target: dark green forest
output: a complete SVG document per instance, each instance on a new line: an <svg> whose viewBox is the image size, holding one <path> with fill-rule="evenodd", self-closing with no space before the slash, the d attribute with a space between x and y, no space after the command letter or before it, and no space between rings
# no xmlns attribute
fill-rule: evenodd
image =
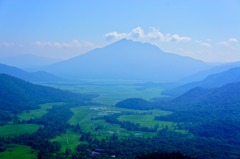
<svg viewBox="0 0 240 159"><path fill-rule="evenodd" d="M64 91L57 89L49 87L44 86L36 85L30 83L16 78L5 74L0 74L0 84L1 82L0 89L0 104L1 102L0 109L1 111L5 111L13 113L19 113L25 110L37 109L39 104L51 102L68 102L66 103L76 102L84 105L86 101L87 102L94 97L96 97L96 95L91 95L75 93Z"/></svg>

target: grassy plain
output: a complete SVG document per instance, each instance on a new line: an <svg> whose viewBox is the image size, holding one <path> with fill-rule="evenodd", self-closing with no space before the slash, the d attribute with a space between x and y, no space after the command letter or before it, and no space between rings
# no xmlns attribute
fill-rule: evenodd
<svg viewBox="0 0 240 159"><path fill-rule="evenodd" d="M36 132L41 126L42 125L32 124L10 124L8 125L0 126L0 136L8 137L20 135L25 134L30 134Z"/></svg>
<svg viewBox="0 0 240 159"><path fill-rule="evenodd" d="M120 101L129 98L142 98L148 100L156 97L160 97L161 95L162 88L158 87L154 87L144 88L140 86L136 85L135 86L136 82L130 81L114 81L106 82L88 81L88 84L76 84L70 85L58 84L58 88L70 90L75 92L84 93L98 94L100 96L94 99L94 101L103 104L103 106L93 106L95 105L88 106L84 106L70 109L75 113L69 121L70 124L74 125L78 124L82 127L85 132L90 132L96 135L97 138L100 139L104 138L113 134L118 134L119 137L123 137L131 135L136 135L141 136L150 137L155 135L155 133L143 132L128 131L122 128L116 124L111 124L106 122L102 119L92 120L94 118L100 117L104 115L110 115L115 113L126 112L132 112L143 113L145 112L153 114L149 115L145 115L125 116L118 118L121 120L128 120L137 123L141 123L140 125L148 127L154 127L156 123L159 125L159 129L167 127L175 130L176 124L171 122L155 121L154 118L157 115L167 115L171 113L166 111L158 110L144 111L138 110L134 110L118 108L113 105Z"/></svg>
<svg viewBox="0 0 240 159"><path fill-rule="evenodd" d="M48 86L51 86L66 90L69 90L74 92L83 93L98 94L99 96L93 100L95 101L104 104L110 105L114 105L118 102L125 99L130 98L142 98L148 100L149 100L155 97L160 97L163 89L160 87L152 87L146 88L146 89L141 86L135 85L139 82L133 81L86 81L83 83L71 83L73 84L62 83L51 85L48 84Z"/></svg>
<svg viewBox="0 0 240 159"><path fill-rule="evenodd" d="M120 108L113 106L120 101L129 98L142 98L148 100L156 97L160 97L162 89L159 87L142 87L135 85L137 82L123 81L88 81L85 83L74 83L44 84L46 85L53 86L62 89L80 93L98 94L99 96L93 100L101 105L94 105L75 107L70 110L75 114L69 119L68 123L72 125L79 124L85 132L89 132L94 135L98 139L103 139L112 135L115 134L122 138L132 135L142 137L152 137L156 135L156 132L129 131L116 124L107 123L100 117L107 115L124 112L133 112L138 114L130 115L121 115L118 119L122 121L128 121L139 124L142 126L152 128L156 125L159 125L158 130L168 127L169 130L181 132L183 130L177 130L176 123L171 122L159 121L154 120L154 116L163 116L171 114L171 112L159 110L151 110L147 111L143 110L133 110ZM0 126L0 136L13 136L27 133L28 134L35 132L40 126L35 124L10 124L12 125ZM20 156L25 159L36 158L36 151L31 150L29 146L15 145L15 146L8 148L6 152L0 153L0 158L16 158L21 159ZM64 154L67 148L74 151L77 145L82 144L79 140L81 134L70 132L60 135L50 140L61 143L61 152ZM36 118L40 118L48 112L48 110L55 106L65 104L60 102L58 103L48 103L40 105L40 108L35 110L25 111L17 116L22 120L27 120Z"/></svg>
<svg viewBox="0 0 240 159"><path fill-rule="evenodd" d="M61 152L65 153L67 148L73 151L74 151L78 144L79 146L80 142L79 140L81 135L76 133L70 132L68 132L68 133L60 135L61 136L58 136L50 141L53 141L51 142L55 141L60 143L61 145L61 150L60 150Z"/></svg>
<svg viewBox="0 0 240 159"><path fill-rule="evenodd" d="M0 158L3 159L37 159L37 151L36 151L32 149L31 148L31 147L23 145L9 145L9 146L6 151L2 152L0 152Z"/></svg>
<svg viewBox="0 0 240 159"><path fill-rule="evenodd" d="M81 107L73 108L71 110L75 113L69 121L70 124L74 125L78 124L82 127L85 132L90 132L95 135L99 139L101 139L111 135L114 133L119 133L117 134L125 136L124 135L128 134L126 130L115 124L112 124L108 123L101 119L96 120L92 120L92 118L100 117L103 115L109 115L113 113L118 113L121 111L117 111L111 107L107 107L89 106L85 106Z"/></svg>
<svg viewBox="0 0 240 159"><path fill-rule="evenodd" d="M50 109L54 106L57 106L62 104L64 103L59 102L55 103L51 103L41 104L39 109L25 111L17 116L22 120L28 120L38 118L40 118L47 113L49 109Z"/></svg>
<svg viewBox="0 0 240 159"><path fill-rule="evenodd" d="M74 114L69 120L68 123L72 125L78 124L82 127L85 132L89 132L94 135L98 139L102 139L110 136L113 134L117 134L119 138L124 138L131 135L137 136L148 137L152 137L156 135L156 133L137 131L129 131L123 128L116 124L111 124L100 118L105 115L110 115L115 113L128 112L133 112L138 114L132 115L124 115L119 117L119 120L125 121L129 121L140 124L142 126L151 128L155 126L155 125L159 125L159 130L166 127L170 130L182 132L176 129L176 123L171 122L159 121L155 121L153 117L162 115L163 116L171 114L171 112L159 110L151 110L147 111L141 110L133 110L120 108L113 106L118 102L125 99L130 98L142 98L148 100L156 97L160 97L161 95L162 88L158 87L143 87L136 85L135 86L136 82L128 81L85 81L85 83L62 83L50 85L61 89L68 90L75 92L82 93L98 94L99 96L93 100L95 102L103 104L101 105L93 105L76 107L71 109ZM62 145L61 152L65 152L67 148L68 148L74 151L75 147L80 144L79 138L82 135L75 133L70 132L66 134L62 134L51 140L52 141L57 141ZM48 105L42 105L40 111L40 112L44 112L49 108ZM27 114L23 114L23 118L25 115L25 119ZM29 115L34 113L32 111Z"/></svg>
<svg viewBox="0 0 240 159"><path fill-rule="evenodd" d="M154 113L150 115L124 115L119 117L118 119L121 121L130 121L134 123L139 124L142 126L146 127L153 128L157 125L159 126L158 129L159 130L167 127L167 128L171 129L175 129L176 127L176 123L165 121L158 121L154 120L155 114L157 115L159 113L152 111ZM158 116L161 115L160 113ZM168 113L163 113L166 114Z"/></svg>
<svg viewBox="0 0 240 159"><path fill-rule="evenodd" d="M74 125L78 124L82 127L84 131L89 132L95 134L97 138L101 139L111 135L116 134L121 137L125 137L131 135L135 135L139 136L150 137L155 135L155 133L143 132L129 131L122 128L119 125L115 124L111 124L106 122L102 119L95 119L104 115L110 115L115 113L128 112L134 112L139 114L133 115L124 115L119 117L119 120L125 120L140 124L142 126L153 128L157 123L159 126L159 130L167 127L171 130L175 130L176 128L176 123L171 122L157 121L155 121L153 117L162 115L162 116L166 115L171 114L171 112L159 110L151 110L147 111L139 110L132 110L114 107L112 106L85 106L81 107L73 108L71 110L75 113L69 121L70 124ZM146 113L146 115L142 115L142 113Z"/></svg>

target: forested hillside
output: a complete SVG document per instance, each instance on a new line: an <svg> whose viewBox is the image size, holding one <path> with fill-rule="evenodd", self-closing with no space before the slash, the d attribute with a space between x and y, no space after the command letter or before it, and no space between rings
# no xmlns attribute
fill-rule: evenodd
<svg viewBox="0 0 240 159"><path fill-rule="evenodd" d="M117 103L116 106L118 107L130 109L141 110L149 110L154 108L152 103L143 99L139 98L128 98L130 99L126 99Z"/></svg>
<svg viewBox="0 0 240 159"><path fill-rule="evenodd" d="M223 86L227 84L240 81L240 67L230 68L229 70L214 74L212 74L208 76L203 80L195 82L188 83L177 87L172 89L167 90L163 92L164 94L172 96L177 96L181 95L185 93L189 90L195 87L211 88L215 88Z"/></svg>
<svg viewBox="0 0 240 159"><path fill-rule="evenodd" d="M194 88L182 95L173 100L167 104L160 104L163 109L170 110L174 112L167 116L156 116L154 120L167 121L178 122L180 128L188 129L192 133L197 136L204 137L221 142L221 143L229 148L223 150L233 155L229 158L234 158L239 155L240 135L240 94L240 82L236 83L232 83L218 88L205 89L207 88ZM181 123L186 123L184 124L180 124Z"/></svg>
<svg viewBox="0 0 240 159"><path fill-rule="evenodd" d="M0 64L0 74L7 74L23 80L34 82L52 82L63 81L63 79L54 75L44 71L28 72L16 67L11 66L3 64Z"/></svg>
<svg viewBox="0 0 240 159"><path fill-rule="evenodd" d="M2 111L8 111L12 113L19 113L25 110L36 109L37 109L39 104L43 103L54 102L78 102L79 104L88 101L94 97L96 96L92 95L86 95L74 93L57 89L49 87L44 86L36 85L30 83L19 79L5 74L0 74L0 104L1 102L0 109Z"/></svg>

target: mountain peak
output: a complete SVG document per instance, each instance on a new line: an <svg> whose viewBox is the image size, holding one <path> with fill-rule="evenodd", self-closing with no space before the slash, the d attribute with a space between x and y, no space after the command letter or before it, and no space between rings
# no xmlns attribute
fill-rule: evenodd
<svg viewBox="0 0 240 159"><path fill-rule="evenodd" d="M163 54L164 53L160 48L156 46L146 42L136 41L135 41L128 39L124 38L122 39L117 41L105 47L106 48L117 50L124 50L124 52L128 52L132 54L135 53L144 52L148 52L148 55L151 56L153 55L150 55L157 52ZM117 51L113 51L111 52L115 52Z"/></svg>
<svg viewBox="0 0 240 159"><path fill-rule="evenodd" d="M145 44L153 46L155 46L149 43L139 41L135 41L130 39L124 38L121 39L113 43L114 44L119 44L117 43L124 44L138 44L145 45Z"/></svg>
<svg viewBox="0 0 240 159"><path fill-rule="evenodd" d="M116 45L129 45L138 44L142 44L142 42L130 40L131 39L122 38L124 39L121 39L107 46Z"/></svg>
<svg viewBox="0 0 240 159"><path fill-rule="evenodd" d="M117 41L118 42L126 42L129 41L127 42L131 41L132 41L132 40L125 38L123 38Z"/></svg>
<svg viewBox="0 0 240 159"><path fill-rule="evenodd" d="M47 70L52 73L64 77L76 78L95 79L111 79L134 80L159 81L171 81L179 79L207 68L209 66L204 62L187 57L180 56L176 54L173 54L164 52L156 46L146 43L139 42L130 40L124 38L109 45L105 47L100 49L96 49L84 54L48 67Z"/></svg>

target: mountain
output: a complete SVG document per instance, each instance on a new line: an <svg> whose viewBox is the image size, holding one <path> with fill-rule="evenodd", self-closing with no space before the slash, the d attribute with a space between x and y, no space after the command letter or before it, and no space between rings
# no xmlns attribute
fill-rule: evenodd
<svg viewBox="0 0 240 159"><path fill-rule="evenodd" d="M159 102L155 104L158 104L159 108L174 112L166 117L158 117L158 120L164 120L178 122L194 122L208 123L209 121L228 120L236 120L240 122L240 82L232 83L216 88L206 88L196 87L192 89L170 101L163 103Z"/></svg>
<svg viewBox="0 0 240 159"><path fill-rule="evenodd" d="M27 81L38 82L49 82L56 81L60 81L64 80L62 79L61 78L51 74L43 71L33 72L34 73L27 72L16 67L9 66L4 64L0 64L0 74L6 74L22 79Z"/></svg>
<svg viewBox="0 0 240 159"><path fill-rule="evenodd" d="M8 111L12 113L19 113L23 111L24 110L37 109L39 104L53 102L74 102L83 103L86 101L88 101L94 97L93 95L86 95L69 92L61 90L54 88L43 86L32 84L23 80L4 74L0 74L0 107L0 111Z"/></svg>
<svg viewBox="0 0 240 159"><path fill-rule="evenodd" d="M56 64L51 65L45 69L47 71L63 77L79 78L90 79L120 79L127 80L166 81L174 81L206 69L210 67L209 65L201 61L188 57L181 56L174 54L164 52L157 47L153 45L146 43L136 42L129 40L123 39L103 48L96 49L84 54Z"/></svg>
<svg viewBox="0 0 240 159"><path fill-rule="evenodd" d="M233 63L229 63L219 64L209 69L203 71L197 72L197 73L190 76L184 78L179 81L179 83L185 84L188 83L196 81L200 81L204 79L208 76L212 74L215 74L226 71L232 68L236 67L240 67L240 62L231 62Z"/></svg>
<svg viewBox="0 0 240 159"><path fill-rule="evenodd" d="M206 111L214 113L218 113L217 112L213 110L226 110L225 112L223 111L223 113L227 114L231 110L238 111L240 116L240 82L235 82L237 83L233 83L227 84L221 87L215 88L206 88L196 87L188 91L182 95L172 100L170 104L171 105L169 108L175 109L179 111Z"/></svg>
<svg viewBox="0 0 240 159"><path fill-rule="evenodd" d="M54 63L59 62L59 59L55 59L39 56L28 54L24 54L22 55L12 56L8 57L4 57L0 58L0 63L8 65L17 67L22 69L26 69L33 70L37 68L40 68L44 66L49 65Z"/></svg>
<svg viewBox="0 0 240 159"><path fill-rule="evenodd" d="M212 88L220 87L229 83L232 83L240 81L240 67L235 67L237 68L232 68L226 71L219 73L214 74L207 76L204 80L196 82L192 82L187 84L182 85L173 89L164 91L163 94L174 96L177 96L182 94L195 87Z"/></svg>
<svg viewBox="0 0 240 159"><path fill-rule="evenodd" d="M165 121L169 121L177 123L189 123L188 126L183 126L183 128L187 128L189 132L196 136L206 137L212 139L216 139L225 144L221 145L231 145L231 147L237 147L237 149L231 154L235 154L236 150L239 149L240 139L240 81L235 83L231 83L217 88L202 88L198 87L192 89L168 103L161 104L162 109L164 109L172 111L172 114L165 116L156 116L155 120ZM233 155L231 156L240 156L238 155Z"/></svg>
<svg viewBox="0 0 240 159"><path fill-rule="evenodd" d="M141 98L129 98L124 100L123 100L119 102L115 105L117 107L129 109L142 110L149 110L155 108L151 105L152 103Z"/></svg>

